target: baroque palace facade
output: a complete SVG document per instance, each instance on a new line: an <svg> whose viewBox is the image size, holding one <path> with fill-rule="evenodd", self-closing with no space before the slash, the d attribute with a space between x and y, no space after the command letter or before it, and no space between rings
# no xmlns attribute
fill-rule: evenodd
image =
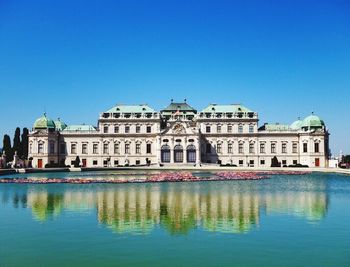
<svg viewBox="0 0 350 267"><path fill-rule="evenodd" d="M210 164L235 165L241 167L271 167L272 158L276 157L281 166L286 166L300 164L312 167L328 167L328 132L324 123L319 117L313 114L302 120L298 120L290 125L276 124L265 124L259 127L257 113L239 104L223 105L211 104L203 110L198 112L186 102L178 103L171 101L170 105L159 112L146 105L118 105L100 114L97 127L85 124L77 125L67 125L59 119L55 121L48 118L46 114L36 120L29 136L29 155L32 159L32 165L36 168L42 168L49 165L54 166L73 165L78 155L82 167L109 167L145 165L189 164L199 166L203 164Z"/></svg>

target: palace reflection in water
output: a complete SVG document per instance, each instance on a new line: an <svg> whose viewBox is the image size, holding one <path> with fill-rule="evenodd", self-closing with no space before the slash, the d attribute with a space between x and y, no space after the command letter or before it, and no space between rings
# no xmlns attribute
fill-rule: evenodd
<svg viewBox="0 0 350 267"><path fill-rule="evenodd" d="M171 183L157 184L92 185L8 185L2 198L3 203L8 204L12 202L15 207L26 207L31 209L34 219L44 222L48 220L59 219L60 215L66 212L79 213L96 213L98 222L118 233L147 233L158 227L165 229L172 234L185 234L196 228L208 231L228 233L242 233L247 232L259 226L260 214L268 215L281 213L304 218L308 221L317 221L322 219L327 213L328 200L325 180L308 179L304 180L298 179L284 183L276 190L276 185L271 186L271 182L262 183L238 182ZM295 190L296 186L300 190Z"/></svg>

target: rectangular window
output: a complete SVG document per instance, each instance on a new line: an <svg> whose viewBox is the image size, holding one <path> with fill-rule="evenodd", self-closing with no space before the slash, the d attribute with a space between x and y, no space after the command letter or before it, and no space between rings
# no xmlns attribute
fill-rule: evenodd
<svg viewBox="0 0 350 267"><path fill-rule="evenodd" d="M303 143L303 152L306 153L308 152L308 144L307 143Z"/></svg>
<svg viewBox="0 0 350 267"><path fill-rule="evenodd" d="M85 143L83 144L82 145L82 154L87 154L87 149L88 145Z"/></svg>
<svg viewBox="0 0 350 267"><path fill-rule="evenodd" d="M119 126L114 126L114 133L119 133Z"/></svg>
<svg viewBox="0 0 350 267"><path fill-rule="evenodd" d="M287 165L287 161L286 160L282 160L282 166L283 166Z"/></svg>
<svg viewBox="0 0 350 267"><path fill-rule="evenodd" d="M65 154L66 152L66 144L65 143L61 143L60 146L60 154Z"/></svg>
<svg viewBox="0 0 350 267"><path fill-rule="evenodd" d="M239 125L238 128L238 133L243 133L243 125Z"/></svg>
<svg viewBox="0 0 350 267"><path fill-rule="evenodd" d="M130 131L130 126L126 125L128 126L125 126L125 133L129 133Z"/></svg>
<svg viewBox="0 0 350 267"><path fill-rule="evenodd" d="M222 153L222 144L218 143L220 144L217 144L217 153L220 154Z"/></svg>
<svg viewBox="0 0 350 267"><path fill-rule="evenodd" d="M208 124L206 127L206 133L210 133L211 132L211 128Z"/></svg>
<svg viewBox="0 0 350 267"><path fill-rule="evenodd" d="M217 125L217 133L221 133L221 125Z"/></svg>
<svg viewBox="0 0 350 267"><path fill-rule="evenodd" d="M315 153L319 153L319 143L315 143L314 146Z"/></svg>
<svg viewBox="0 0 350 267"><path fill-rule="evenodd" d="M151 144L149 143L150 144L146 144L146 152L147 154L151 154Z"/></svg>
<svg viewBox="0 0 350 267"><path fill-rule="evenodd" d="M249 133L254 133L254 125L250 125L249 128Z"/></svg>
<svg viewBox="0 0 350 267"><path fill-rule="evenodd" d="M238 150L239 154L243 154L244 152L244 144L243 143L239 143L239 150L238 148L239 152Z"/></svg>
<svg viewBox="0 0 350 267"><path fill-rule="evenodd" d="M265 165L265 160L260 160L260 165Z"/></svg>
<svg viewBox="0 0 350 267"><path fill-rule="evenodd" d="M293 165L299 164L298 163L298 161L297 160L293 160Z"/></svg>
<svg viewBox="0 0 350 267"><path fill-rule="evenodd" d="M151 126L147 126L146 131L148 132L146 133L151 133L151 129L152 131Z"/></svg>
<svg viewBox="0 0 350 267"><path fill-rule="evenodd" d="M265 154L266 150L265 152L265 143L260 143L260 152L261 154Z"/></svg>
<svg viewBox="0 0 350 267"><path fill-rule="evenodd" d="M140 160L136 160L135 164L136 162L136 165L140 165Z"/></svg>
<svg viewBox="0 0 350 267"><path fill-rule="evenodd" d="M76 149L77 145L75 144L71 144L71 154L76 154Z"/></svg>
<svg viewBox="0 0 350 267"><path fill-rule="evenodd" d="M141 146L138 142L136 145L136 149L135 150L136 154L141 154Z"/></svg>
<svg viewBox="0 0 350 267"><path fill-rule="evenodd" d="M104 133L108 133L108 129L109 127L108 126L104 126L103 130L104 128Z"/></svg>
<svg viewBox="0 0 350 267"><path fill-rule="evenodd" d="M271 153L274 154L276 153L276 143L271 143Z"/></svg>
<svg viewBox="0 0 350 267"><path fill-rule="evenodd" d="M232 133L232 125L228 125L227 128L228 133Z"/></svg>
<svg viewBox="0 0 350 267"><path fill-rule="evenodd" d="M254 143L250 143L249 146L249 152L250 154L254 154L255 151L253 150L255 150Z"/></svg>
<svg viewBox="0 0 350 267"><path fill-rule="evenodd" d="M108 143L104 143L103 146L103 153L105 154L109 154L109 144Z"/></svg>
<svg viewBox="0 0 350 267"><path fill-rule="evenodd" d="M243 166L243 160L239 160L239 166Z"/></svg>
<svg viewBox="0 0 350 267"><path fill-rule="evenodd" d="M292 152L294 153L298 153L298 143L296 143L294 142L292 146Z"/></svg>
<svg viewBox="0 0 350 267"><path fill-rule="evenodd" d="M115 143L114 146L114 154L119 154L119 143Z"/></svg>
<svg viewBox="0 0 350 267"><path fill-rule="evenodd" d="M211 154L211 145L212 144L208 143L206 145L206 152L207 154Z"/></svg>
<svg viewBox="0 0 350 267"><path fill-rule="evenodd" d="M125 144L125 154L130 154L130 144Z"/></svg>
<svg viewBox="0 0 350 267"><path fill-rule="evenodd" d="M118 166L119 165L119 161L118 160L114 160L114 166Z"/></svg>
<svg viewBox="0 0 350 267"><path fill-rule="evenodd" d="M255 162L253 161L255 160L250 160L249 162L249 166L252 167L254 167Z"/></svg>
<svg viewBox="0 0 350 267"><path fill-rule="evenodd" d="M50 153L53 154L55 153L55 144L52 140L50 143Z"/></svg>
<svg viewBox="0 0 350 267"><path fill-rule="evenodd" d="M93 144L93 154L98 154L98 144L94 143L96 144Z"/></svg>
<svg viewBox="0 0 350 267"><path fill-rule="evenodd" d="M98 161L97 160L93 160L93 164L94 166L98 165Z"/></svg>
<svg viewBox="0 0 350 267"><path fill-rule="evenodd" d="M283 154L287 153L287 143L282 143L282 153L285 153Z"/></svg>
<svg viewBox="0 0 350 267"><path fill-rule="evenodd" d="M233 147L232 143L229 143L228 146L228 153L231 154L233 153Z"/></svg>
<svg viewBox="0 0 350 267"><path fill-rule="evenodd" d="M141 128L138 124L136 127L136 133L140 133L141 132Z"/></svg>
<svg viewBox="0 0 350 267"><path fill-rule="evenodd" d="M43 143L39 143L38 146L38 152L39 154L44 153L44 147Z"/></svg>

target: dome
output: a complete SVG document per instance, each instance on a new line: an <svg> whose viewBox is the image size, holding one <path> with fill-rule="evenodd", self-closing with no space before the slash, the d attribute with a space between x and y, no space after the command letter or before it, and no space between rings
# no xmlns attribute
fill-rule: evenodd
<svg viewBox="0 0 350 267"><path fill-rule="evenodd" d="M36 120L33 127L35 129L56 129L54 121L50 119L46 116L46 113L44 113L44 115Z"/></svg>
<svg viewBox="0 0 350 267"><path fill-rule="evenodd" d="M59 118L54 122L56 130L61 131L63 131L66 127L67 129L67 124L66 124Z"/></svg>
<svg viewBox="0 0 350 267"><path fill-rule="evenodd" d="M290 126L291 129L294 130L299 130L301 128L303 121L298 118L298 120L294 121Z"/></svg>
<svg viewBox="0 0 350 267"><path fill-rule="evenodd" d="M323 120L322 120L317 116L313 114L304 119L301 126L303 128L321 128L325 126L325 124Z"/></svg>

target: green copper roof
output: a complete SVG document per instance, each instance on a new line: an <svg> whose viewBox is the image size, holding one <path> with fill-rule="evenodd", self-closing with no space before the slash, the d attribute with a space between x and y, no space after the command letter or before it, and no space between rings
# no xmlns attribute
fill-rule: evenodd
<svg viewBox="0 0 350 267"><path fill-rule="evenodd" d="M253 111L239 104L221 105L214 104L210 104L210 105L201 111L204 113L240 113L238 112L248 113L253 112Z"/></svg>
<svg viewBox="0 0 350 267"><path fill-rule="evenodd" d="M146 104L136 105L127 105L119 104L106 111L106 113L152 113L156 111L150 107Z"/></svg>
<svg viewBox="0 0 350 267"><path fill-rule="evenodd" d="M290 131L291 129L289 125L279 124L266 124L265 126L265 130L268 131Z"/></svg>
<svg viewBox="0 0 350 267"><path fill-rule="evenodd" d="M312 127L320 128L324 126L325 126L325 124L323 120L322 120L317 116L313 114L304 119L301 126L303 128L314 128Z"/></svg>
<svg viewBox="0 0 350 267"><path fill-rule="evenodd" d="M67 126L59 117L54 123L55 123L55 126L56 130L60 131L64 130Z"/></svg>
<svg viewBox="0 0 350 267"><path fill-rule="evenodd" d="M44 113L44 115L36 120L33 126L34 129L55 129L56 126L55 125L54 121L50 119L46 116L46 113Z"/></svg>
<svg viewBox="0 0 350 267"><path fill-rule="evenodd" d="M185 114L185 113L189 115L192 114L196 114L197 112L197 110L196 110L187 103L185 102L171 102L165 109L161 110L161 114L164 115L170 115L178 111L179 111L180 114Z"/></svg>
<svg viewBox="0 0 350 267"><path fill-rule="evenodd" d="M97 131L95 127L91 125L82 124L80 125L70 125L66 127L63 131L64 132L95 132Z"/></svg>
<svg viewBox="0 0 350 267"><path fill-rule="evenodd" d="M301 128L303 121L299 119L297 120L290 125L290 128L294 130L299 130Z"/></svg>

